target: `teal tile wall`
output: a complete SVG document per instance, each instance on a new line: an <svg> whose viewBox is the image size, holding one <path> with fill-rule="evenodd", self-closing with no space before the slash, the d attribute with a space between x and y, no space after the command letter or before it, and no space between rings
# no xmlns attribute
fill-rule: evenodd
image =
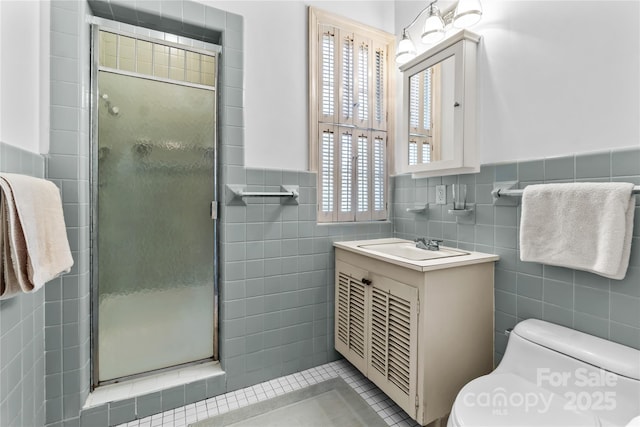
<svg viewBox="0 0 640 427"><path fill-rule="evenodd" d="M34 293L18 295L10 299L0 301L0 426L44 426L45 416L45 359L44 308L45 290L40 290ZM0 142L0 172L19 173L40 178L44 178L44 158L40 155Z"/></svg>
<svg viewBox="0 0 640 427"><path fill-rule="evenodd" d="M502 258L496 265L495 296L495 344L496 360L500 360L506 345L504 330L527 318L540 318L640 349L640 197L637 197L633 240L630 265L624 280L611 280L587 272L519 261L518 241L521 206L493 206L491 191L495 181L518 181L521 189L528 184L550 182L624 181L640 185L640 147L630 149L495 165L484 165L479 173L473 174L412 180L409 176L396 176L395 196L393 206L394 233L396 237L412 239L419 235L444 240L444 245L497 254ZM447 209L435 204L435 185L447 184L448 201L451 199L450 183L467 183L468 202L476 203L475 225L456 224L455 218L447 214ZM406 208L429 202L428 215L406 213Z"/></svg>
<svg viewBox="0 0 640 427"><path fill-rule="evenodd" d="M221 304L221 360L227 375L227 389L232 390L322 364L340 357L333 349L334 250L332 245L334 241L392 237L392 224L386 221L362 224L348 224L318 225L316 221L316 173L280 170L246 169L241 166L228 165L224 180L228 184L245 184L248 191L278 191L281 185L299 185L300 192L299 205L281 205L278 199L247 199L246 206L223 205L221 239L222 247L220 300Z"/></svg>
<svg viewBox="0 0 640 427"><path fill-rule="evenodd" d="M52 1L50 33L51 44L50 71L50 150L47 156L47 177L62 189L62 200L70 247L74 258L74 265L70 273L49 283L45 289L46 425L78 425L80 410L88 394L90 369L89 360L90 349L89 296L89 142L89 105L85 100L89 100L89 29L85 19L87 8L86 2L66 1Z"/></svg>
<svg viewBox="0 0 640 427"><path fill-rule="evenodd" d="M179 41L200 48L206 48L208 42L221 43L228 54L242 55L242 21L240 17L190 1L141 2L53 0L51 6L51 141L47 164L47 177L61 187L66 223L75 264L70 274L51 283L46 290L45 342L46 356L46 426L112 425L116 422L127 421L149 410L158 410L190 400L197 400L226 391L225 376L185 385L181 390L163 396L154 394L136 399L133 407L128 400L81 411L90 389L90 365L89 223L90 219L89 180L90 115L89 102L91 92L90 77L90 19L93 14L104 18L103 25L113 25L123 30L152 37L163 37L162 30L178 35ZM230 70L223 54L220 69L221 97L220 110L226 109L226 93L242 86L242 70ZM227 138L226 121L221 113L221 139ZM108 23L107 18L120 22Z"/></svg>

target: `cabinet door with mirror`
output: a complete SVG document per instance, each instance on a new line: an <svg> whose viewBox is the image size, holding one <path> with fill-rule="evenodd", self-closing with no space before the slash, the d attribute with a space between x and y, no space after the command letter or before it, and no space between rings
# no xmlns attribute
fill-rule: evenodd
<svg viewBox="0 0 640 427"><path fill-rule="evenodd" d="M403 113L398 170L403 173L411 172L416 177L478 172L479 166L475 145L476 95L475 69L477 43L480 37L468 31L460 31L401 67L403 74Z"/></svg>

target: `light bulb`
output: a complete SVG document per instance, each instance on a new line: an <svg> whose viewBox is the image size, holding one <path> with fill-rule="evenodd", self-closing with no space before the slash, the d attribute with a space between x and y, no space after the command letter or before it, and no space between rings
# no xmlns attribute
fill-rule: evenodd
<svg viewBox="0 0 640 427"><path fill-rule="evenodd" d="M416 51L415 47L413 43L404 30L403 35L398 45L395 59L397 64L401 65L407 62L416 57Z"/></svg>
<svg viewBox="0 0 640 427"><path fill-rule="evenodd" d="M443 21L438 8L432 5L431 8L430 13L425 22L423 28L421 39L423 43L428 44L432 44L437 42L443 39L445 35L444 26L444 21Z"/></svg>

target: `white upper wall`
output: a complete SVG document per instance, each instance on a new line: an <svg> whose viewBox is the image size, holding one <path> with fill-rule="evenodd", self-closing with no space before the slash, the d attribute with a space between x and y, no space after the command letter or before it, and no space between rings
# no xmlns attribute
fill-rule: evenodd
<svg viewBox="0 0 640 427"><path fill-rule="evenodd" d="M292 170L308 170L308 59L307 6L310 5L394 33L394 1L233 1L199 0L203 3L244 16L244 76L245 166L256 168L272 168Z"/></svg>
<svg viewBox="0 0 640 427"><path fill-rule="evenodd" d="M640 146L640 1L507 1L483 0L484 19L474 30L483 36L479 56L479 142L481 146L481 164L540 158Z"/></svg>
<svg viewBox="0 0 640 427"><path fill-rule="evenodd" d="M483 0L484 20L472 29L482 35L479 59L479 139L482 163L533 159L640 145L640 77L640 1L537 1ZM209 5L245 16L245 164L249 167L307 170L308 165L307 10L309 4L397 34L425 5L425 1L229 1L201 0ZM603 27L599 34L594 30Z"/></svg>
<svg viewBox="0 0 640 427"><path fill-rule="evenodd" d="M483 35L479 58L479 139L482 163L522 160L640 146L640 1L543 1L483 0L484 18L473 30ZM245 163L249 167L307 170L308 163L307 4L398 34L425 5L425 1L232 1L198 0L245 17ZM0 141L31 151L44 153L48 152L49 114L49 5L47 1L0 0Z"/></svg>
<svg viewBox="0 0 640 427"><path fill-rule="evenodd" d="M0 141L37 153L47 153L49 145L49 51L50 5L48 1L23 1L1 0L0 5Z"/></svg>

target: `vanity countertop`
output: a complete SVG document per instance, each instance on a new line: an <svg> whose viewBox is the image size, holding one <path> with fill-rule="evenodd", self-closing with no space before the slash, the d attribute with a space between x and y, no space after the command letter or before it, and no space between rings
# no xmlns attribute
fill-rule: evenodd
<svg viewBox="0 0 640 427"><path fill-rule="evenodd" d="M499 260L499 256L494 254L488 254L441 246L442 250L464 251L467 254L456 256L439 258L424 260L413 260L403 257L389 254L361 247L366 246L399 243L414 243L410 241L396 238L384 238L382 239L361 240L355 241L334 242L334 247L358 254L390 263L413 270L423 272L475 264L482 263L491 262Z"/></svg>

